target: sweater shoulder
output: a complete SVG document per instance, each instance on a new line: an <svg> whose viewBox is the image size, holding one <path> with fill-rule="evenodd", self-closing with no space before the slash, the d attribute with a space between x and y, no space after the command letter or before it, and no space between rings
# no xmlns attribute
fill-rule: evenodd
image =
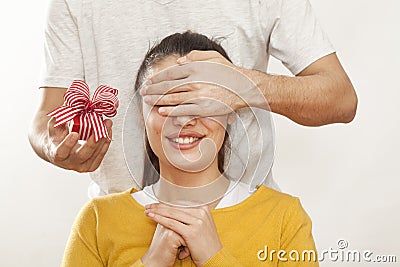
<svg viewBox="0 0 400 267"><path fill-rule="evenodd" d="M131 195L131 193L136 189L130 189L119 193L114 193L107 195L93 198L88 204L88 205L97 210L113 210L113 208L118 207L119 210L123 207L135 208L139 208L140 207L133 202L135 202Z"/></svg>
<svg viewBox="0 0 400 267"><path fill-rule="evenodd" d="M262 215L269 216L272 214L276 214L273 216L284 216L284 214L296 208L299 202L299 198L293 196L286 193L280 192L265 186L260 186L255 193L254 192L252 198L248 204L247 207L252 210L252 213Z"/></svg>
<svg viewBox="0 0 400 267"><path fill-rule="evenodd" d="M279 202L290 204L297 200L298 200L298 198L289 194L281 192L278 191L268 187L262 185L257 189L260 191L258 196L258 200L260 201Z"/></svg>

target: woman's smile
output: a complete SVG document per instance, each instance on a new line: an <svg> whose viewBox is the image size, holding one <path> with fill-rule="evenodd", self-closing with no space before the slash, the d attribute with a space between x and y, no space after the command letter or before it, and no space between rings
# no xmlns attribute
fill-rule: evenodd
<svg viewBox="0 0 400 267"><path fill-rule="evenodd" d="M180 131L182 132L172 134L167 136L166 137L173 148L180 150L188 150L198 146L205 135L202 134L194 131Z"/></svg>

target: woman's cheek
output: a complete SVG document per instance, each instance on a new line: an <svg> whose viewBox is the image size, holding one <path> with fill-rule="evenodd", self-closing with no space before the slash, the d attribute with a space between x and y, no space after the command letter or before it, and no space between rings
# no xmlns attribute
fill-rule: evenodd
<svg viewBox="0 0 400 267"><path fill-rule="evenodd" d="M202 123L208 128L214 132L219 131L222 129L222 131L225 131L228 123L228 115L220 115L222 116L217 116L202 118Z"/></svg>
<svg viewBox="0 0 400 267"><path fill-rule="evenodd" d="M205 125L208 129L216 143L215 145L219 148L222 144L225 137L225 135L227 124L227 116L217 116L215 117L211 117L207 118L203 121L203 125Z"/></svg>
<svg viewBox="0 0 400 267"><path fill-rule="evenodd" d="M162 143L162 132L163 126L165 123L165 118L164 118L158 114L158 112L154 110L154 107L150 112L150 113L145 122L147 135L150 145L153 151L157 154L159 154L159 149L162 148L161 141Z"/></svg>
<svg viewBox="0 0 400 267"><path fill-rule="evenodd" d="M163 156L163 147L161 137L162 139L160 132L156 129L153 128L149 126L146 131L147 131L147 136L149 143L149 144L155 155L159 158Z"/></svg>
<svg viewBox="0 0 400 267"><path fill-rule="evenodd" d="M162 116L158 113L158 107L153 107L149 113L149 114L146 121L148 126L148 128L150 128L155 132L159 134L162 132L162 128L164 127L166 119L166 117Z"/></svg>

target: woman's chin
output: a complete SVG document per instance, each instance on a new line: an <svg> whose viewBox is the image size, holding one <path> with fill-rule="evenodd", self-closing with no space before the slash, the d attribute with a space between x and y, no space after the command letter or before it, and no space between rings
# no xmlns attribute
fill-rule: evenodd
<svg viewBox="0 0 400 267"><path fill-rule="evenodd" d="M211 157L205 157L201 155L199 151L192 151L196 153L186 153L189 152L184 153L180 152L169 155L165 154L169 163L170 164L181 171L190 172L198 172L202 171L206 169L212 164L213 160Z"/></svg>
<svg viewBox="0 0 400 267"><path fill-rule="evenodd" d="M204 147L205 143L209 143L209 140L205 139L206 140L201 139L194 142L190 144L180 144L167 139L166 142L163 142L163 148L165 157L168 161L168 163L172 165L176 168L186 172L199 172L204 170L208 168L213 162L216 156L214 146L210 147Z"/></svg>
<svg viewBox="0 0 400 267"><path fill-rule="evenodd" d="M201 156L200 147L200 141L202 140L199 140L190 144L183 144L177 143L167 139L168 141L167 142L163 142L163 148L165 155L168 160L172 162L176 162L178 164L192 164L200 160L202 155Z"/></svg>

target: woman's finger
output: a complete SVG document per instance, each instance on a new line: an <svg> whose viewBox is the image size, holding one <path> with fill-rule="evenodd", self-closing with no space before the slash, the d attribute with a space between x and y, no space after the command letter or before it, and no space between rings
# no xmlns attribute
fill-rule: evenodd
<svg viewBox="0 0 400 267"><path fill-rule="evenodd" d="M181 260L189 256L190 256L190 252L188 247L187 246L183 246L180 250L178 254L178 258Z"/></svg>
<svg viewBox="0 0 400 267"><path fill-rule="evenodd" d="M173 231L179 235L184 236L184 233L185 235L187 229L189 226L179 221L168 217L164 217L163 215L152 213L146 213L147 216L159 224Z"/></svg>
<svg viewBox="0 0 400 267"><path fill-rule="evenodd" d="M187 225L193 224L197 218L193 216L195 214L188 209L180 209L171 207L164 205L160 204L162 205L152 205L152 207L145 210L145 214L150 217L153 215L159 215L164 217L167 218L175 220Z"/></svg>

